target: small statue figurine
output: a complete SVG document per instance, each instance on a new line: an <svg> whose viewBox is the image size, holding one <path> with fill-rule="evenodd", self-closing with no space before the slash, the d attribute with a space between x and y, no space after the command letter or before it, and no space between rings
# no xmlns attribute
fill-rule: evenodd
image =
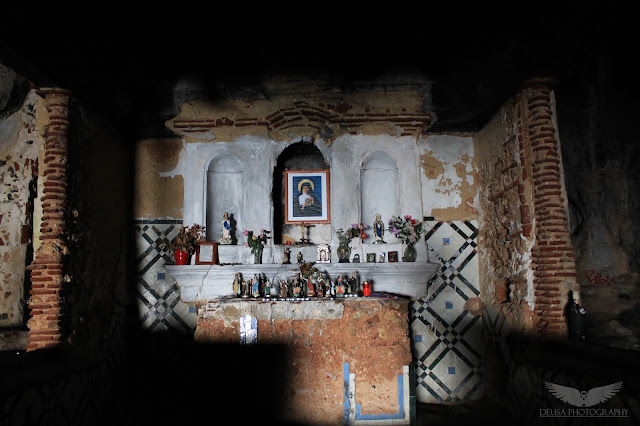
<svg viewBox="0 0 640 426"><path fill-rule="evenodd" d="M263 297L270 297L270 283L268 279L264 273L260 273L260 290Z"/></svg>
<svg viewBox="0 0 640 426"><path fill-rule="evenodd" d="M287 298L288 296L288 285L286 280L282 279L280 281L280 297L283 298Z"/></svg>
<svg viewBox="0 0 640 426"><path fill-rule="evenodd" d="M574 290L572 293L572 299L569 303L568 314L567 316L570 324L570 337L574 340L581 342L585 342L585 337L583 328L584 316L586 312L582 305L579 292Z"/></svg>
<svg viewBox="0 0 640 426"><path fill-rule="evenodd" d="M229 213L225 212L222 219L221 224L222 236L219 240L219 244L228 245L232 243L231 232L231 222L229 218Z"/></svg>
<svg viewBox="0 0 640 426"><path fill-rule="evenodd" d="M248 280L243 280L242 283L242 298L246 298L250 297L250 284Z"/></svg>
<svg viewBox="0 0 640 426"><path fill-rule="evenodd" d="M290 254L291 252L290 250L286 245L283 250L283 264L290 264Z"/></svg>
<svg viewBox="0 0 640 426"><path fill-rule="evenodd" d="M352 276L348 279L349 285L350 293L356 295L358 294L358 284L357 271L352 271Z"/></svg>
<svg viewBox="0 0 640 426"><path fill-rule="evenodd" d="M346 283L344 279L343 274L340 274L337 281L335 288L335 293L337 297L344 297L344 296L346 292L346 286L345 288Z"/></svg>
<svg viewBox="0 0 640 426"><path fill-rule="evenodd" d="M237 272L236 271L235 276L233 283L233 292L239 297L242 293L242 278L241 273Z"/></svg>
<svg viewBox="0 0 640 426"><path fill-rule="evenodd" d="M252 285L252 296L255 297L260 297L260 280L257 274L254 274L254 277L251 283Z"/></svg>
<svg viewBox="0 0 640 426"><path fill-rule="evenodd" d="M301 284L297 276L296 276L293 281L292 284L292 292L293 292L292 296L295 298L301 297L301 288L302 290Z"/></svg>
<svg viewBox="0 0 640 426"><path fill-rule="evenodd" d="M323 280L325 285L324 296L325 297L327 298L332 296L332 292L331 289L333 288L333 284L331 280L330 280L328 276L325 276Z"/></svg>
<svg viewBox="0 0 640 426"><path fill-rule="evenodd" d="M316 272L314 272L314 275L317 275L316 284L316 296L319 297L324 297L324 289L325 283L321 273L319 274Z"/></svg>
<svg viewBox="0 0 640 426"><path fill-rule="evenodd" d="M381 217L380 213L375 215L375 220L373 225L373 229L375 238L375 243L380 244L386 242L383 240L384 234L384 224L382 220L381 221Z"/></svg>
<svg viewBox="0 0 640 426"><path fill-rule="evenodd" d="M308 277L307 282L307 289L306 296L309 297L314 297L316 292L315 287L316 280L313 276L318 274L316 273L315 273Z"/></svg>
<svg viewBox="0 0 640 426"><path fill-rule="evenodd" d="M297 257L297 263L300 264L304 263L302 252L298 252Z"/></svg>

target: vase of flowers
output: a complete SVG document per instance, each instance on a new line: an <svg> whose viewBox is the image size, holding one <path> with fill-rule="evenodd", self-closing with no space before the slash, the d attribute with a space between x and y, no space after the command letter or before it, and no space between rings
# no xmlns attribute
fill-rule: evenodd
<svg viewBox="0 0 640 426"><path fill-rule="evenodd" d="M404 253L403 262L415 262L417 256L417 252L415 246L424 230L424 224L412 218L412 215L405 215L402 217L392 216L388 223L389 225L389 231L391 232L405 244L407 244Z"/></svg>
<svg viewBox="0 0 640 426"><path fill-rule="evenodd" d="M194 254L197 248L197 243L206 241L205 228L199 224L195 224L190 227L186 226L182 226L178 234L168 246L168 249L172 251L175 257L175 265L187 265L189 257Z"/></svg>
<svg viewBox="0 0 640 426"><path fill-rule="evenodd" d="M339 259L339 263L349 263L351 249L349 245L352 239L357 237L363 240L368 236L364 231L367 227L367 225L357 223L353 223L350 228L345 231L341 228L335 231L339 239L339 244L337 252Z"/></svg>
<svg viewBox="0 0 640 426"><path fill-rule="evenodd" d="M259 236L254 235L254 232L247 230L243 231L243 235L247 236L247 240L244 244L245 247L251 247L251 253L254 254L254 264L262 264L262 255L265 243L270 238L269 233L271 232L261 228Z"/></svg>

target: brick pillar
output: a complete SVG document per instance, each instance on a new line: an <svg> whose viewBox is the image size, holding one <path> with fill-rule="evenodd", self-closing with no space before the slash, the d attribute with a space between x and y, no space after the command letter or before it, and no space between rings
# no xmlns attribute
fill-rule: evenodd
<svg viewBox="0 0 640 426"><path fill-rule="evenodd" d="M532 249L532 262L535 303L536 325L540 334L550 336L567 336L568 330L564 309L568 300L568 291L578 290L575 256L570 237L567 220L566 196L559 143L554 116L552 90L548 81L542 80L530 81L520 95L518 120L519 128L518 136L521 143L521 160L524 167L523 178L530 183L529 203L533 208L532 214L535 243ZM523 216L529 217L528 210Z"/></svg>
<svg viewBox="0 0 640 426"><path fill-rule="evenodd" d="M60 324L62 304L61 291L63 287L63 267L67 252L65 214L67 203L67 150L69 119L68 107L70 96L69 92L61 89L41 89L38 93L46 100L49 116L49 123L45 136L44 168L42 172L44 189L40 197L43 213L40 235L41 245L35 253L33 262L26 268L31 271L31 287L29 300L30 318L27 323L29 329L27 345L27 352L57 345L62 337Z"/></svg>

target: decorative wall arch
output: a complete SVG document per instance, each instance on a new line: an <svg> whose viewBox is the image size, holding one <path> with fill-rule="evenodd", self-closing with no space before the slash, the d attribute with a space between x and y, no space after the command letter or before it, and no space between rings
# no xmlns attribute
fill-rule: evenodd
<svg viewBox="0 0 640 426"><path fill-rule="evenodd" d="M233 230L232 234L233 244L237 243L237 229L243 229L243 217L242 208L245 189L244 174L244 163L235 154L225 153L213 158L207 167L206 190L206 232L208 241L218 241L221 236L221 221L225 212L229 213L232 223Z"/></svg>
<svg viewBox="0 0 640 426"><path fill-rule="evenodd" d="M360 174L360 178L361 192L360 190L361 204L360 219L362 224L367 224L371 227L375 219L375 214L380 214L382 219L386 224L392 215L399 215L398 208L398 169L396 161L389 153L381 151L376 151L369 154L362 163ZM395 237L386 234L384 239L388 242L397 242ZM370 243L374 243L374 238L371 231L364 242Z"/></svg>

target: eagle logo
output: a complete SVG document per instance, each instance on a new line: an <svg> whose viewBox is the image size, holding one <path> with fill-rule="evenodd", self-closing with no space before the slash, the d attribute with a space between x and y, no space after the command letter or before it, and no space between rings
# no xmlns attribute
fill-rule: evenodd
<svg viewBox="0 0 640 426"><path fill-rule="evenodd" d="M546 389L555 396L562 401L578 407L589 407L603 402L609 399L617 393L621 388L623 383L622 381L611 384L605 386L592 388L588 391L580 391L577 389L548 382L545 382Z"/></svg>

